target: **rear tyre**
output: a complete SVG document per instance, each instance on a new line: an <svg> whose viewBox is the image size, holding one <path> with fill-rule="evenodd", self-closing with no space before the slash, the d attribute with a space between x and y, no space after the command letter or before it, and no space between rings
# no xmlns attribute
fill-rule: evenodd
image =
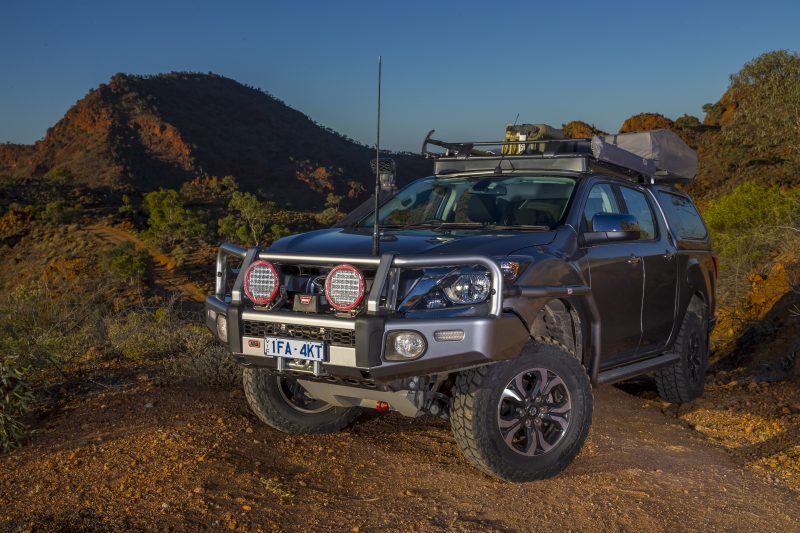
<svg viewBox="0 0 800 533"><path fill-rule="evenodd" d="M655 378L659 395L665 400L677 404L690 402L703 394L709 357L708 316L707 306L696 296L691 300L673 349L679 356L679 360L670 366L664 367L656 371Z"/></svg>
<svg viewBox="0 0 800 533"><path fill-rule="evenodd" d="M462 372L457 376L451 413L452 430L463 454L472 464L489 475L511 481L527 481L551 477L566 468L578 454L588 434L592 415L592 391L586 371L564 346L538 342L528 344L518 358Z"/></svg>
<svg viewBox="0 0 800 533"><path fill-rule="evenodd" d="M311 397L294 377L279 375L263 369L245 368L243 372L243 386L246 398L251 409L261 421L274 428L287 433L296 434L313 434L338 432L352 422L359 413L359 408L347 408L334 406Z"/></svg>

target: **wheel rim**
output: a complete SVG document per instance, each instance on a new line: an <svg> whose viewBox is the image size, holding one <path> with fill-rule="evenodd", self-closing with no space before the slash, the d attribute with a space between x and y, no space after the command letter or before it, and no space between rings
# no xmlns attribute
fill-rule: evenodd
<svg viewBox="0 0 800 533"><path fill-rule="evenodd" d="M300 412L310 414L322 412L333 408L333 406L323 401L312 398L298 382L297 379L277 376L278 388L280 394L287 404L294 409Z"/></svg>
<svg viewBox="0 0 800 533"><path fill-rule="evenodd" d="M692 383L698 383L700 379L702 366L701 355L701 344L700 337L696 331L690 334L686 348L686 355L687 367Z"/></svg>
<svg viewBox="0 0 800 533"><path fill-rule="evenodd" d="M498 425L501 437L507 446L517 453L527 456L543 455L551 451L563 438L570 424L571 400L569 392L562 378L551 370L540 368L526 369L516 375L503 389L498 405Z"/></svg>

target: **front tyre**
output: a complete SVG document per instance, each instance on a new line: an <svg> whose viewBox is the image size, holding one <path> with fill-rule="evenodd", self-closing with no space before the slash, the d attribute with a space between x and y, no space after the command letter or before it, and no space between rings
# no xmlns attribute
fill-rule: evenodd
<svg viewBox="0 0 800 533"><path fill-rule="evenodd" d="M243 372L243 387L248 404L261 421L278 430L293 434L313 434L338 432L352 422L359 413L359 408L337 407L310 397L294 377L279 375L263 369L253 368L245 368Z"/></svg>
<svg viewBox="0 0 800 533"><path fill-rule="evenodd" d="M457 376L451 413L451 423L455 438L466 458L475 466L490 475L511 481L528 481L550 477L565 469L578 454L588 434L592 415L592 391L585 369L563 346L541 342L528 344L518 358L463 372Z"/></svg>

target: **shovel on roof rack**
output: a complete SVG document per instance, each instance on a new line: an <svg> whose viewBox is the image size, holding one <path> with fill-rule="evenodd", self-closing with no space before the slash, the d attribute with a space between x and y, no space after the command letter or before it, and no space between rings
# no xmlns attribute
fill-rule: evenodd
<svg viewBox="0 0 800 533"><path fill-rule="evenodd" d="M430 130L424 139L421 150L421 154L426 157L434 157L442 155L428 150L428 144L430 144L444 148L446 149L445 157L461 157L465 158L469 156L492 156L496 155L495 153L474 148L474 143L450 143L430 138L436 130Z"/></svg>

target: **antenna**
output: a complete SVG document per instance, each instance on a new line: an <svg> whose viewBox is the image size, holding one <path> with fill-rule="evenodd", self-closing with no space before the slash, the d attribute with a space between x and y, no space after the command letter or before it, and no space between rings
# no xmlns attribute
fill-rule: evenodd
<svg viewBox="0 0 800 533"><path fill-rule="evenodd" d="M377 109L377 124L376 147L375 182L374 205L374 222L373 233L372 252L375 257L380 256L380 220L379 216L381 183L380 182L380 148L380 122L381 100L381 81L382 59L379 54L378 60Z"/></svg>

